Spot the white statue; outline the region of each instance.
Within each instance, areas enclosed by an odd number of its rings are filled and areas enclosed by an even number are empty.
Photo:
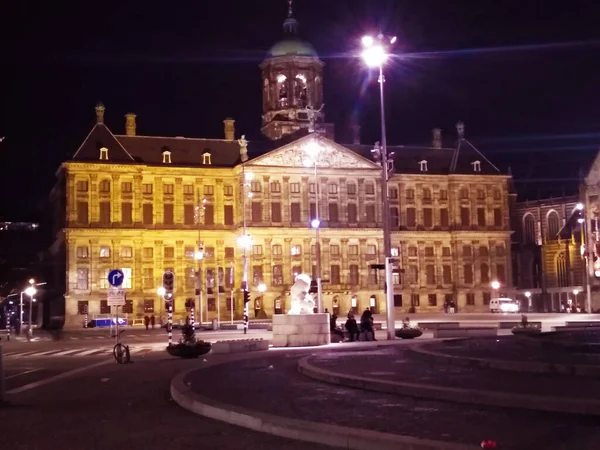
[[[238,143],[240,147],[240,151],[241,161],[244,162],[248,160],[248,156],[247,151],[248,142],[245,137],[245,135],[241,135],[241,139],[238,139]]]
[[[309,120],[309,124],[308,131],[312,133],[316,130],[315,129],[316,113],[320,113],[323,109],[325,105],[326,104],[322,104],[320,108],[317,110],[311,105],[307,106],[307,112]]]
[[[291,308],[288,312],[288,314],[314,314],[315,301],[313,297],[309,292],[311,282],[311,278],[305,274],[300,274],[295,279],[295,284],[290,288],[291,300]]]

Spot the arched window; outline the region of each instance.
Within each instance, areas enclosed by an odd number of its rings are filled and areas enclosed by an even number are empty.
[[[270,85],[269,80],[265,78],[264,80],[263,95],[263,99],[264,109],[266,110],[271,108],[270,99]]]
[[[557,256],[556,263],[556,269],[558,285],[560,287],[565,287],[569,285],[569,282],[565,254],[561,253]]]
[[[536,242],[535,235],[535,223],[534,218],[532,214],[526,214],[523,218],[523,231],[524,243],[528,244],[532,244]]]
[[[283,74],[279,74],[277,77],[277,83],[278,99],[279,107],[288,107],[288,98],[287,81],[287,77]]]
[[[308,106],[307,83],[306,76],[302,74],[297,74],[294,81],[294,98],[297,106],[304,107]]]
[[[547,216],[547,240],[553,240],[557,239],[557,237],[559,230],[559,217],[557,211],[550,211]]]

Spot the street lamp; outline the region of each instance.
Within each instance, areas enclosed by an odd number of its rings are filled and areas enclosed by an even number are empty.
[[[388,280],[392,278],[386,273],[391,270],[389,258],[391,257],[391,238],[389,218],[390,214],[388,186],[389,175],[391,170],[390,162],[388,158],[387,147],[384,94],[384,82],[383,67],[389,56],[387,48],[396,42],[396,37],[389,38],[385,38],[383,34],[379,34],[376,38],[369,36],[364,36],[362,39],[363,50],[361,55],[366,65],[371,68],[377,68],[379,72],[380,96],[381,136],[381,146],[376,145],[372,152],[376,158],[380,161],[382,168],[383,225],[384,251],[386,274],[386,300],[387,320],[388,340],[395,340],[394,294],[393,289],[393,284],[388,285]]]
[[[248,271],[248,259],[247,254],[252,245],[252,237],[247,232],[246,207],[246,199],[253,196],[252,192],[247,192],[247,188],[251,186],[251,183],[254,177],[252,172],[245,172],[245,166],[242,166],[242,180],[241,184],[242,204],[243,230],[243,235],[238,239],[238,243],[243,250],[243,271],[241,287],[243,295],[244,308],[243,311],[243,328],[244,334],[247,334],[249,318],[249,308]]]
[[[315,190],[315,217],[311,220],[310,225],[315,231],[315,262],[317,289],[317,312],[320,313],[323,311],[322,286],[321,267],[320,235],[319,237],[320,227],[319,199],[320,194],[317,170],[321,148],[320,144],[314,139],[307,143],[304,147],[306,158],[304,161],[304,166],[309,167],[314,166]]]
[[[262,294],[264,294],[265,291],[266,293],[267,287],[264,283],[262,283],[257,286],[257,290]]]
[[[532,307],[531,296],[531,292],[528,291],[524,294],[528,300],[528,308],[530,312]]]
[[[588,245],[589,240],[587,222],[585,212],[584,204],[580,202],[576,204],[574,209],[580,212],[581,214],[577,221],[581,226],[581,243],[580,255],[584,258],[585,266],[585,276],[584,278],[586,286],[586,310],[589,314],[592,312],[591,303],[591,276],[593,271],[591,262],[592,260],[592,246]],[[595,270],[593,275],[600,276],[600,273],[595,273]]]
[[[22,332],[23,322],[24,311],[23,302],[23,295],[25,294],[31,297],[33,297],[37,291],[34,285],[34,279],[29,279],[30,286],[20,293],[20,304],[19,321],[20,325],[19,330],[19,336]],[[31,324],[29,324],[28,332],[28,336],[30,336],[31,330]],[[31,316],[31,302],[30,304],[30,318]]]

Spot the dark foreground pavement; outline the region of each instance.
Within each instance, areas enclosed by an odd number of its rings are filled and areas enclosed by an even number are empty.
[[[169,393],[169,382],[179,372],[202,365],[202,360],[186,361],[152,353],[138,358],[133,364],[123,366],[112,363],[94,368],[65,379],[14,395],[9,396],[9,406],[0,406],[0,448],[15,450],[64,450],[99,449],[116,450],[127,449],[162,450],[171,448],[184,449],[198,449],[249,450],[256,449],[277,450],[281,449],[298,450],[310,449],[323,450],[327,447],[293,441],[250,431],[202,418],[187,412],[171,401]],[[220,384],[220,379],[209,379],[209,385]]]

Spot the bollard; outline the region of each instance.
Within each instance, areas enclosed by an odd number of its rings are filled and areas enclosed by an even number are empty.
[[[168,345],[171,346],[172,344],[172,326],[173,322],[172,320],[173,316],[172,311],[172,306],[173,305],[169,304],[168,313],[168,322],[167,326],[168,330]]]
[[[6,321],[6,327],[7,341],[10,341],[10,314],[7,314]]]
[[[87,328],[88,326],[88,316],[87,311],[84,315],[84,328]]]
[[[4,402],[5,400],[5,381],[3,369],[3,348],[0,344],[0,404]]]
[[[191,323],[194,329],[195,329],[195,310],[194,312],[195,308],[193,307],[192,307],[190,312],[191,318]]]

